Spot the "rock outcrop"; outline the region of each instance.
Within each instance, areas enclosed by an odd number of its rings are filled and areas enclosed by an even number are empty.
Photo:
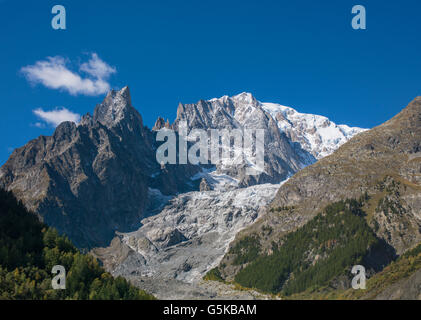
[[[200,185],[200,191],[209,191],[213,189],[211,187],[205,178],[202,178]]]

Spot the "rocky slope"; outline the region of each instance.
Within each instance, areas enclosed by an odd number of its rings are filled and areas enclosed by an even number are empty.
[[[327,205],[337,201],[353,198],[357,199],[366,194],[368,199],[364,204],[365,219],[378,238],[382,240],[399,255],[421,242],[421,97],[414,100],[399,114],[387,122],[369,131],[361,133],[346,143],[331,155],[300,171],[279,189],[275,198],[262,217],[253,225],[240,233],[230,247],[233,247],[246,236],[257,235],[262,249],[260,254],[270,254],[274,243],[281,246],[283,237],[304,225]],[[219,265],[224,278],[231,279],[243,266],[235,266],[231,263],[235,258],[235,254],[227,254]],[[269,229],[273,232],[264,232]]]
[[[142,227],[135,232],[121,234],[113,240],[111,247],[93,250],[94,255],[101,259],[108,270],[114,274],[149,283],[148,289],[162,299],[175,292],[168,292],[168,288],[171,284],[184,283],[177,291],[182,292],[181,288],[185,286],[184,294],[196,287],[200,287],[200,281],[207,271],[216,266],[236,234],[257,219],[260,213],[260,209],[269,203],[273,198],[279,186],[268,184],[222,192],[218,191],[206,191],[186,193],[178,196],[170,201],[159,214],[142,220]],[[163,280],[168,286],[163,286]]]

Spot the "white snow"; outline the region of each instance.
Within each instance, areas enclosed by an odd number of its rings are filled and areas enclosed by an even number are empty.
[[[337,125],[324,116],[311,114],[299,113],[293,108],[273,103],[261,103],[261,105],[276,121],[280,130],[286,134],[293,142],[299,142],[303,149],[313,154],[318,159],[322,158],[329,155],[355,135],[359,133],[368,130],[356,127],[352,128],[346,125]]]
[[[230,98],[236,103],[242,106],[235,111],[235,119],[240,123],[250,122],[250,119],[258,119],[258,117],[252,117],[253,113],[258,112],[260,108],[269,114],[277,124],[281,132],[285,133],[292,143],[298,142],[302,148],[312,154],[316,159],[320,159],[331,154],[338,148],[358,133],[368,130],[356,127],[350,127],[346,125],[338,125],[323,116],[312,114],[301,113],[290,107],[275,103],[260,102],[254,99],[251,93],[244,92]],[[208,100],[213,102],[218,101],[223,102],[229,97],[225,96],[220,98],[216,98]]]
[[[206,169],[202,168],[202,171],[190,178],[194,181],[200,179],[205,178],[210,185],[211,185],[213,190],[218,191],[222,191],[234,188],[237,188],[239,184],[239,180],[232,177],[226,174],[220,173],[217,172],[216,168]]]

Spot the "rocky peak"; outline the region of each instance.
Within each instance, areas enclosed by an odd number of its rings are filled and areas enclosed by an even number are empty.
[[[121,91],[112,90],[108,93],[103,102],[95,107],[93,119],[95,123],[97,121],[109,128],[112,128],[116,126],[124,120],[129,121],[135,118],[140,122],[141,127],[143,127],[143,123],[142,119],[140,115],[135,109],[132,105],[131,101],[130,90],[127,86],[120,90]]]
[[[244,92],[242,93],[232,97],[232,101],[233,100],[238,103],[242,104],[255,105],[255,106],[258,105],[258,102],[252,94],[247,92]]]
[[[166,123],[162,117],[158,117],[158,118],[155,123],[155,124],[152,129],[152,131],[157,131],[163,128],[165,128],[170,129],[171,127],[169,120],[167,119]]]
[[[406,108],[405,108],[398,114],[390,120],[386,122],[383,126],[387,126],[398,127],[401,129],[410,129],[408,128],[417,129],[421,126],[421,95],[412,100]]]
[[[123,90],[109,92],[103,102],[96,107],[93,117],[87,113],[78,125],[72,122],[64,122],[59,125],[52,136],[41,136],[15,151],[4,166],[0,168],[0,188],[13,191],[26,207],[40,216],[44,222],[65,234],[79,247],[84,248],[107,244],[112,238],[116,230],[123,231],[137,228],[141,218],[148,214],[150,197],[149,187],[161,191],[166,195],[193,189],[190,177],[196,174],[199,169],[189,165],[183,166],[170,166],[162,171],[155,157],[156,148],[152,133],[142,125],[142,118],[131,103],[129,90],[126,86]]]
[[[53,137],[57,140],[69,139],[70,138],[74,135],[76,128],[77,127],[75,123],[70,121],[65,121],[58,125],[56,129],[55,130]]]
[[[88,113],[82,116],[80,121],[79,124],[80,125],[84,126],[88,126],[92,125],[93,119],[93,118],[90,113]]]
[[[155,124],[152,129],[153,131],[157,131],[161,129],[165,126],[165,122],[163,118],[162,117],[158,117],[158,118],[155,123]]]
[[[184,112],[185,112],[184,105],[181,103],[178,104],[177,113],[177,119],[181,118]]]

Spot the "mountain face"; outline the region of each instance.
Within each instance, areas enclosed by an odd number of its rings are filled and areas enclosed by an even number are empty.
[[[198,169],[188,165],[178,167],[176,174],[171,167],[161,167],[155,160],[155,140],[152,132],[144,126],[140,115],[132,105],[128,87],[118,91],[111,91],[95,109],[93,117],[88,114],[83,117],[78,125],[71,122],[64,122],[57,127],[53,135],[49,137],[41,136],[21,148],[15,150],[8,161],[0,170],[0,186],[12,192],[31,210],[37,213],[45,223],[56,228],[73,240],[78,247],[90,247],[108,244],[116,231],[132,230],[139,226],[140,219],[146,216],[149,203],[148,186],[159,186],[162,192],[166,194],[181,192],[191,189],[185,178],[197,173]]]
[[[262,103],[258,101],[249,93],[242,93],[232,97],[224,96],[220,98],[206,101],[202,100],[195,104],[180,104],[177,111],[177,117],[171,128],[177,129],[181,121],[186,121],[188,128],[213,129],[229,129],[252,130],[261,129],[265,131],[264,143],[265,161],[264,172],[257,176],[247,176],[244,170],[254,162],[253,154],[243,153],[243,163],[233,165],[222,161],[216,165],[216,170],[212,174],[227,175],[235,179],[240,187],[263,183],[280,183],[300,170],[332,152],[355,135],[365,130],[364,129],[339,126],[331,122],[326,117],[299,113],[291,108],[271,103]],[[164,124],[163,119],[158,119],[156,126],[160,128],[169,123]],[[212,182],[212,176],[207,178]]]
[[[314,224],[325,217],[325,213],[315,218],[317,214],[324,211],[326,206],[348,199],[361,199],[361,208],[357,210],[370,228],[372,233],[382,244],[370,253],[378,258],[385,253],[384,248],[391,249],[398,257],[421,242],[421,98],[418,97],[396,116],[385,123],[369,131],[361,133],[346,143],[331,155],[320,160],[316,163],[303,169],[281,186],[272,202],[261,219],[238,235],[236,240],[231,244],[231,248],[235,248],[246,239],[256,237],[261,256],[274,257],[274,244],[278,256],[284,246],[296,233],[312,232],[304,229],[309,223]],[[254,259],[236,265],[233,261],[238,261],[238,256],[244,254],[231,249],[221,262],[220,269],[225,278],[231,279],[237,275],[240,269],[247,270],[257,267],[258,262],[245,266]],[[329,254],[317,258],[318,265],[329,258]],[[300,262],[305,266],[307,259],[313,260],[310,254]],[[242,271],[242,275],[250,275],[246,271]],[[294,273],[294,278],[297,279],[298,275]]]
[[[224,97],[207,101],[202,100],[195,104],[180,104],[175,122],[171,124],[160,117],[151,131],[143,125],[142,117],[132,105],[129,88],[125,86],[122,90],[109,92],[102,103],[96,106],[93,115],[85,114],[79,124],[65,122],[59,125],[52,136],[42,136],[15,150],[7,162],[0,170],[0,187],[13,192],[29,209],[37,213],[43,221],[67,235],[78,247],[87,248],[107,245],[114,236],[116,231],[125,232],[136,230],[142,218],[159,213],[165,203],[163,198],[195,190],[224,190],[264,183],[279,183],[325,154],[329,153],[346,140],[363,129],[340,127],[319,116],[303,115],[290,108],[258,102],[251,94],[245,93],[232,97]],[[210,129],[265,129],[265,172],[257,176],[249,176],[244,173],[253,155],[245,153],[243,163],[236,165],[220,163],[215,167],[194,165],[159,165],[156,160],[156,151],[160,143],[156,142],[157,130],[164,128],[177,130],[181,121],[186,121],[189,131],[195,128]],[[324,131],[334,132],[327,141]]]
[[[271,115],[276,121],[279,128],[298,149],[303,149],[309,153],[318,160],[329,155],[350,139],[355,135],[366,130],[361,128],[351,127],[344,125],[337,125],[325,117],[317,115],[300,113],[289,107],[271,103],[262,103],[262,108]]]

